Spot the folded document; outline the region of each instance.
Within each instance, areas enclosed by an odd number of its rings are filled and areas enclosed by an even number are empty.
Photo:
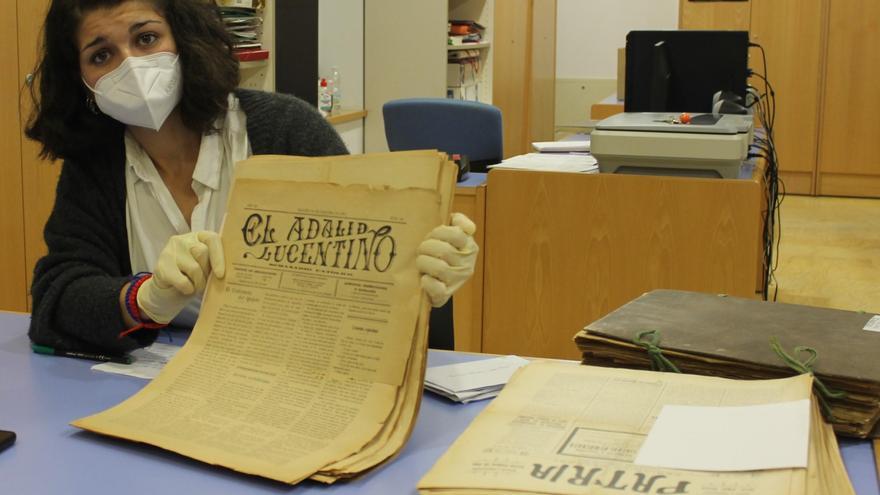
[[[456,402],[466,403],[493,397],[497,395],[515,371],[530,361],[520,357],[511,355],[501,357],[433,367],[427,369],[425,377],[425,388]]]

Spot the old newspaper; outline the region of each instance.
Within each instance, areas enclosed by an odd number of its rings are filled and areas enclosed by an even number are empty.
[[[701,472],[637,466],[632,463],[663,404],[722,406],[748,405],[806,399],[810,397],[812,380],[809,375],[777,380],[743,381],[685,375],[581,366],[565,363],[535,362],[518,371],[497,399],[484,410],[417,485],[422,494],[491,493],[602,494],[689,494],[764,495],[853,493],[845,475],[831,428],[822,422],[815,407],[812,416],[808,468],[737,472]]]
[[[420,396],[417,386],[423,376],[428,304],[420,290],[414,250],[428,232],[448,218],[455,168],[435,151],[323,158],[255,157],[239,164],[222,233],[228,275],[223,280],[211,279],[197,325],[185,346],[156,379],[135,396],[107,411],[75,421],[73,425],[101,433],[151,444],[213,464],[290,483],[312,476],[327,482],[362,471],[390,457],[401,448],[410,432]]]

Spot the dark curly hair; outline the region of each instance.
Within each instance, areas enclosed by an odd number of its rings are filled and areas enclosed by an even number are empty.
[[[52,159],[81,158],[121,137],[125,125],[107,116],[90,111],[86,102],[89,91],[82,82],[77,48],[76,36],[84,15],[94,9],[113,7],[128,0],[52,0],[43,28],[41,54],[35,70],[31,94],[34,104],[25,132],[28,137],[42,144],[41,156]],[[239,64],[232,50],[232,43],[213,0],[149,0],[168,22],[176,44],[182,71],[183,89],[179,107],[184,125],[201,133],[214,131],[214,122],[227,110],[228,95],[239,83]]]

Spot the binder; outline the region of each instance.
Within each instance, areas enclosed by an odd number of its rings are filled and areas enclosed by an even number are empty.
[[[808,366],[823,385],[831,391],[845,391],[846,397],[826,397],[831,420],[838,434],[863,438],[871,436],[880,416],[880,332],[864,329],[874,315],[858,312],[761,301],[727,296],[672,290],[655,290],[641,296],[587,326],[575,336],[575,341],[582,353],[585,364],[642,369],[657,367],[647,350],[650,336],[665,358],[682,372],[731,378],[750,379],[777,378],[797,374],[774,349],[771,343],[775,340],[788,356],[802,362],[810,357],[809,350],[795,351],[799,346],[815,350],[815,358]]]

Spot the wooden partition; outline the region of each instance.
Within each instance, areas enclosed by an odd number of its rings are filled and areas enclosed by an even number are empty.
[[[737,1],[696,2],[689,0],[680,0],[679,11],[679,29],[686,29],[745,30],[749,30],[751,4],[755,0]]]
[[[758,297],[762,212],[763,182],[759,172],[750,180],[733,180],[496,170],[489,173],[487,189],[482,352],[560,358],[577,358],[579,354],[571,339],[581,328],[648,290],[663,288],[727,294],[744,297]]]
[[[27,139],[22,136],[22,151],[21,168],[23,180],[24,215],[26,252],[25,261],[27,281],[27,287],[30,288],[33,276],[33,268],[38,260],[47,252],[43,236],[43,229],[54,204],[56,187],[61,167],[60,162],[54,163],[42,160],[37,156],[40,148],[38,143]],[[19,52],[19,74],[22,79],[32,72],[37,61],[38,48],[44,19],[48,8],[49,0],[18,0]],[[22,98],[22,129],[30,113],[31,106],[29,95]],[[28,311],[31,302],[28,296]]]
[[[484,183],[476,186],[459,186],[456,190],[453,205],[453,211],[463,213],[473,220],[476,226],[475,241],[480,248],[473,277],[457,291],[454,297],[453,311],[455,351],[478,352],[482,350],[483,287],[486,228],[485,216],[486,210],[486,188]]]
[[[554,140],[556,11],[556,0],[504,0],[496,2],[495,6],[493,51],[494,50],[493,103],[502,110],[504,129],[504,156],[508,157],[524,153],[531,149],[530,142]]]
[[[880,108],[877,86],[880,74],[880,3],[875,0],[851,0],[847,1],[829,1],[827,14],[828,24],[824,79],[825,83],[821,114],[821,130],[819,139],[817,194],[834,195],[880,197],[880,120],[877,115]]]
[[[0,309],[28,312],[30,305],[28,294],[35,262],[46,250],[42,234],[43,227],[53,204],[56,184],[60,167],[38,159],[39,145],[25,138],[22,131],[30,115],[32,105],[27,84],[37,59],[40,32],[49,0],[18,0],[6,2],[0,8],[0,52],[3,60],[9,62],[0,76],[0,94],[5,102],[0,117],[0,152],[4,158],[0,166],[0,207],[3,211],[0,224]]]
[[[775,140],[780,161],[780,176],[783,180],[787,193],[810,194],[815,192],[814,184],[816,175],[821,91],[821,79],[819,75],[822,63],[823,43],[823,0],[800,0],[796,2],[773,0],[752,0],[751,41],[764,47],[767,57],[767,75],[775,89],[777,108],[777,118],[774,128]],[[751,49],[751,68],[762,74],[764,70],[760,49]],[[753,78],[751,83],[763,91],[765,86],[760,79]]]
[[[21,156],[21,141],[19,129],[19,113],[17,94],[24,81],[19,76],[15,66],[11,66],[0,72],[0,94],[4,99],[3,110],[0,114],[0,177],[0,245],[0,309],[23,311],[27,309],[26,288],[26,271],[22,262],[25,250],[22,193]],[[18,38],[16,2],[3,1],[0,8],[0,59],[7,61],[18,60]]]

